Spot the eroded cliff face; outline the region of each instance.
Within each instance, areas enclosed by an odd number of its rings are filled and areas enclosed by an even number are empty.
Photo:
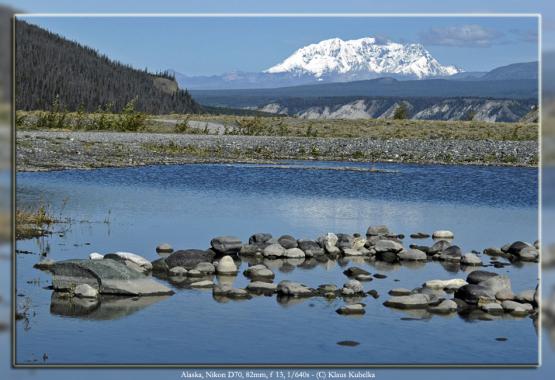
[[[381,99],[360,99],[324,105],[308,104],[300,106],[293,104],[286,99],[266,104],[256,109],[271,113],[287,115],[310,119],[341,118],[345,119],[380,118],[388,119],[393,118],[398,108],[405,107],[407,118],[419,120],[465,120],[509,122],[515,122],[530,116],[536,108],[535,102],[531,100],[523,100],[466,98],[418,100],[414,101],[410,99],[405,100],[399,99],[385,98]]]

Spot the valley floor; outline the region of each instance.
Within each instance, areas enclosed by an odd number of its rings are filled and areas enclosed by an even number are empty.
[[[391,162],[501,165],[510,166],[538,166],[538,144],[535,140],[520,141],[421,139],[324,138],[308,137],[252,136],[222,135],[200,135],[156,133],[52,131],[17,131],[16,163],[18,171],[56,170],[73,168],[86,169],[92,168],[211,162],[271,162],[275,160],[331,160],[373,162]]]

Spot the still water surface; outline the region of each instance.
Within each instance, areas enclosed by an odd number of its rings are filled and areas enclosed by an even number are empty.
[[[214,363],[465,364],[537,363],[537,333],[530,318],[492,321],[468,321],[455,314],[447,317],[405,312],[384,307],[387,291],[395,287],[414,288],[431,279],[466,278],[467,272],[437,264],[390,266],[382,264],[331,262],[308,268],[299,261],[270,263],[278,281],[286,278],[315,287],[326,282],[341,285],[347,280],[342,271],[352,264],[389,277],[365,283],[365,290],[376,289],[381,295],[379,299],[365,298],[366,314],[358,318],[339,316],[334,311],[345,303],[341,300],[327,301],[320,298],[284,303],[273,297],[256,297],[248,301],[217,303],[209,291],[174,288],[177,293],[170,297],[112,301],[91,312],[51,306],[50,276],[32,268],[40,252],[48,249],[51,259],[86,258],[90,252],[131,251],[153,260],[157,243],[168,242],[178,249],[207,247],[212,236],[229,234],[246,240],[254,232],[270,232],[275,236],[288,233],[298,238],[314,238],[326,232],[364,233],[369,225],[386,224],[395,232],[406,234],[444,229],[455,231],[455,242],[467,252],[518,240],[534,241],[537,237],[537,170],[521,168],[384,164],[376,165],[389,173],[300,169],[296,166],[360,167],[365,165],[325,162],[304,164],[294,161],[295,168],[280,169],[258,165],[184,165],[17,174],[18,207],[49,203],[53,214],[71,218],[73,223],[55,227],[66,232],[43,239],[18,242],[18,249],[36,253],[17,255],[17,292],[20,303],[29,298],[34,314],[27,323],[17,323],[16,359],[20,363],[40,363],[45,352],[50,364],[135,363],[169,364]],[[538,274],[536,263],[490,270],[509,274],[515,292],[536,287]],[[347,340],[360,342],[356,347],[338,346],[337,342]],[[233,286],[244,287],[248,281],[240,273]],[[500,336],[509,338],[505,343],[494,340]],[[429,239],[417,243],[432,244]],[[408,317],[422,320],[400,320]]]

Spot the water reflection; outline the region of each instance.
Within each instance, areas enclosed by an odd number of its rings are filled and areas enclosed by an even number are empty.
[[[114,320],[126,317],[143,309],[169,298],[169,296],[122,297],[110,296],[102,296],[99,300],[93,299],[70,297],[63,293],[53,291],[51,300],[50,309],[51,314],[68,317],[72,317],[89,320]]]

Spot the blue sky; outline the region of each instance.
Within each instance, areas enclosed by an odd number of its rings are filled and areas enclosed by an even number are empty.
[[[538,19],[534,17],[420,17],[288,18],[265,17],[253,18],[129,17],[30,17],[29,21],[61,35],[96,49],[112,58],[139,68],[147,67],[151,72],[170,68],[188,75],[202,75],[219,74],[235,70],[248,71],[261,71],[281,61],[297,49],[308,44],[331,38],[354,39],[369,36],[376,36],[398,42],[420,42],[443,64],[454,64],[468,71],[486,71],[506,64],[536,60],[538,52],[537,37]]]

